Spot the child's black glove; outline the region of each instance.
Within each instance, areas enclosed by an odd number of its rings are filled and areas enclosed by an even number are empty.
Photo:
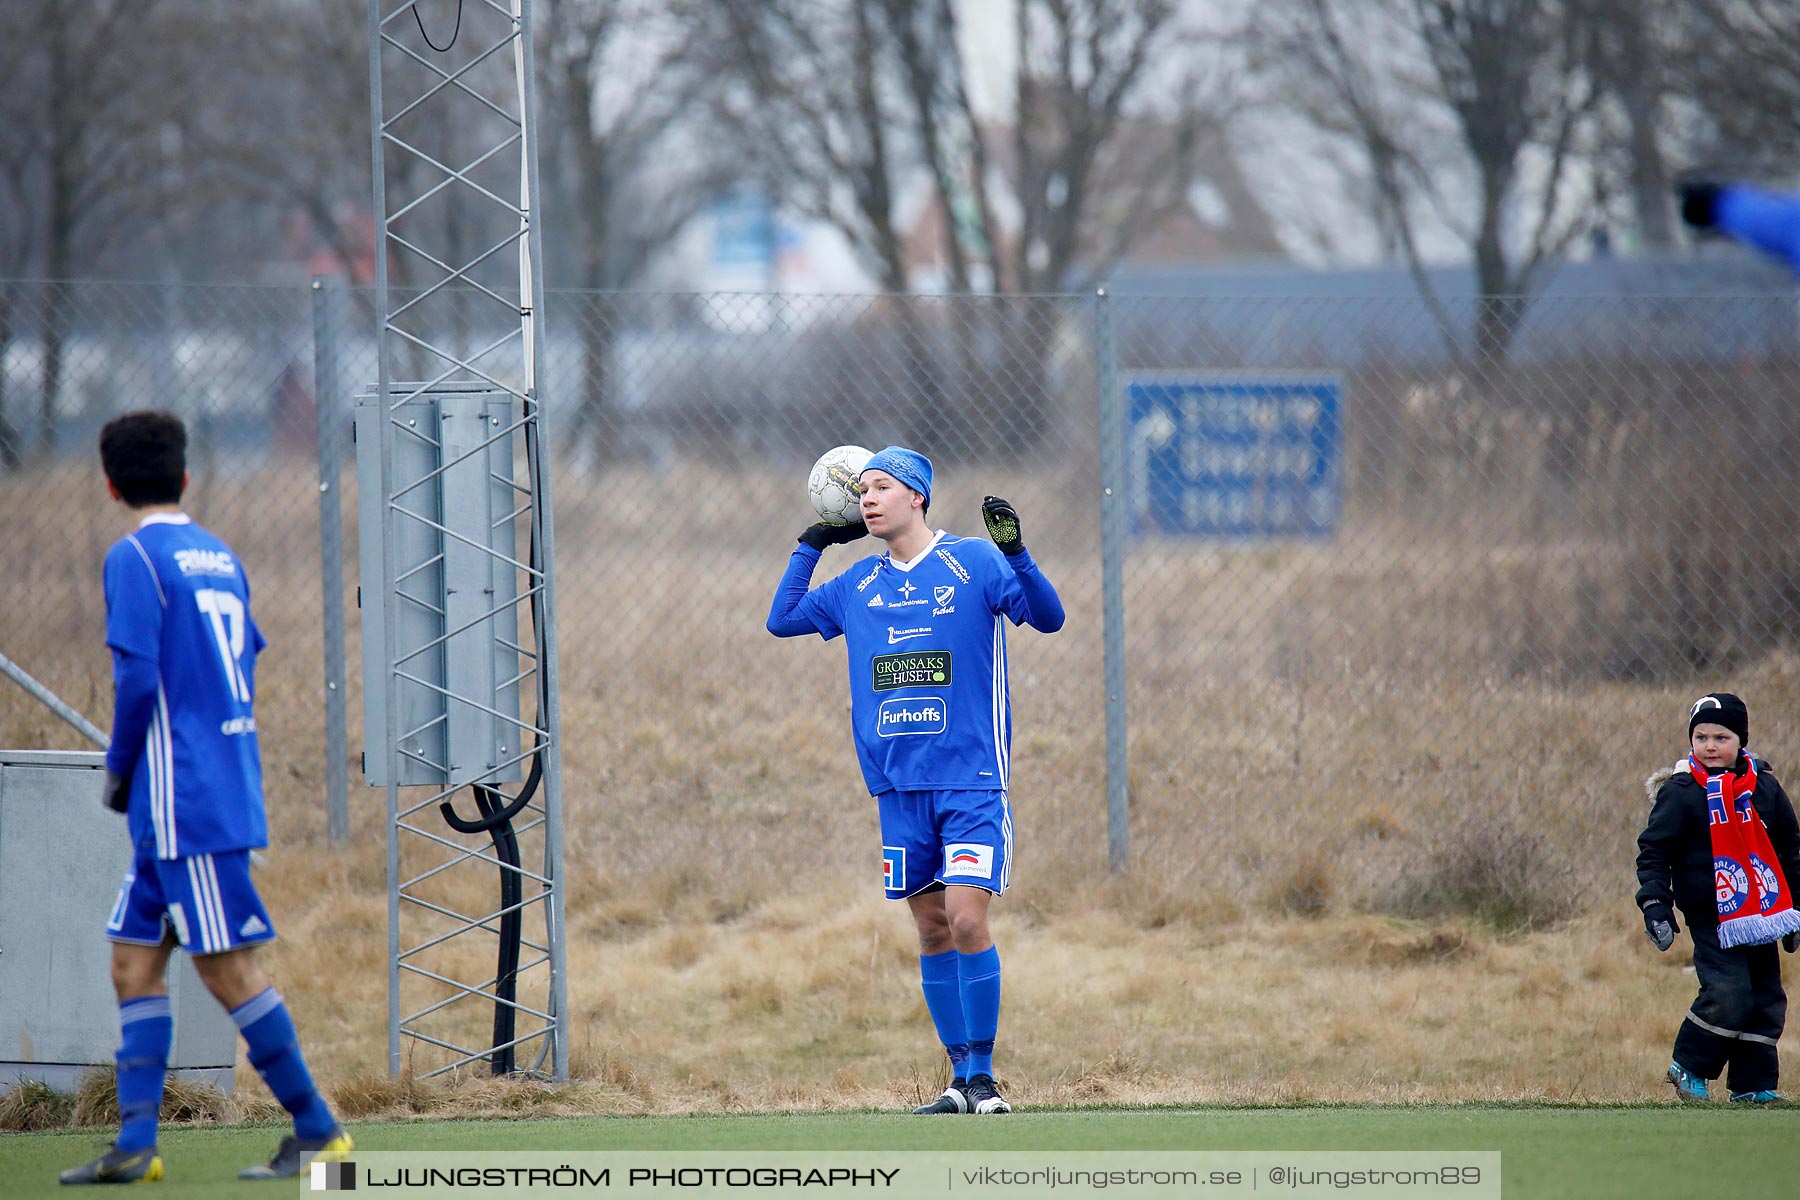
[[[866,524],[860,520],[846,525],[832,525],[821,522],[810,526],[799,535],[797,541],[823,552],[828,546],[843,544],[856,540],[867,535]]]
[[[1800,932],[1791,932],[1784,935],[1781,940],[1782,949],[1791,954],[1800,951]]]
[[[1643,909],[1646,934],[1659,952],[1665,952],[1672,946],[1675,934],[1679,932],[1671,906],[1665,903],[1652,903]]]
[[[1717,180],[1703,174],[1689,173],[1677,181],[1675,189],[1680,201],[1680,212],[1685,223],[1699,230],[1712,230],[1716,223],[1717,198],[1722,188]]]

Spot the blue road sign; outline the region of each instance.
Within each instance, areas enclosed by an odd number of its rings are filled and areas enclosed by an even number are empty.
[[[1341,441],[1342,385],[1336,377],[1162,372],[1126,373],[1125,378],[1132,507],[1135,531],[1231,538],[1295,536],[1327,538],[1334,533],[1341,510]]]

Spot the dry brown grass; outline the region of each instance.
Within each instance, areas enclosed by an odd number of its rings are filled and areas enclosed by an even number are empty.
[[[1680,716],[1699,679],[1642,686],[1567,678],[1545,667],[1569,641],[1574,562],[1611,554],[1607,547],[1525,543],[1513,518],[1434,523],[1434,514],[1360,513],[1332,545],[1216,547],[1145,539],[1130,551],[1133,870],[1107,875],[1097,523],[1082,480],[999,479],[946,470],[933,508],[956,527],[986,489],[1012,497],[1071,617],[1055,639],[1022,632],[1012,640],[1019,884],[995,909],[1007,980],[1001,1071],[1026,1103],[1532,1098],[1633,1100],[1657,1094],[1657,1071],[1693,983],[1678,954],[1654,956],[1628,902],[1643,775],[1679,752]],[[259,880],[283,935],[264,959],[293,1005],[311,1061],[337,1103],[352,1115],[681,1111],[902,1105],[937,1091],[938,1071],[907,919],[875,891],[876,822],[847,742],[840,645],[771,640],[760,626],[796,520],[789,479],[749,475],[741,509],[670,549],[666,516],[612,501],[652,491],[652,481],[621,472],[593,491],[558,491],[572,1085],[385,1079],[386,915],[382,793],[352,783],[352,845],[325,846],[314,491],[303,465],[214,486],[201,511],[251,564],[258,620],[272,641],[258,683],[274,847]],[[8,522],[55,613],[0,605],[0,643],[99,721],[110,703],[94,571],[117,526],[83,476],[38,478],[32,500],[57,520]],[[1780,759],[1800,742],[1800,657],[1781,652],[1729,675],[1757,712],[1756,740]],[[72,744],[58,722],[11,688],[0,690],[0,737],[18,747]],[[494,907],[492,870],[446,876],[437,894],[468,913]],[[492,946],[468,939],[431,963],[478,978],[491,968]],[[479,1045],[492,1014],[466,1003],[445,1011],[441,1031]],[[707,487],[710,470],[654,480],[654,490]],[[353,748],[360,748],[357,644],[350,652]],[[240,1063],[239,1098],[268,1111],[262,1087]],[[414,1046],[404,1066],[416,1075],[440,1060]],[[254,525],[234,530],[229,516],[256,499]],[[408,1010],[439,994],[408,984]]]
[[[98,1068],[84,1075],[73,1094],[59,1092],[38,1081],[24,1081],[0,1095],[0,1131],[28,1131],[116,1124],[118,1117],[116,1076],[112,1068]],[[227,1096],[214,1087],[172,1078],[165,1083],[160,1120],[177,1123],[234,1123],[248,1119],[267,1119],[282,1111],[273,1101],[250,1096]]]
[[[62,1128],[71,1124],[75,1109],[75,1096],[57,1090],[40,1081],[22,1080],[0,1095],[0,1130],[22,1132]]]

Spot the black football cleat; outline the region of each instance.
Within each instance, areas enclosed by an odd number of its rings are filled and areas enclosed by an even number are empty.
[[[288,1179],[296,1177],[314,1161],[342,1161],[354,1150],[354,1143],[340,1125],[323,1139],[303,1139],[290,1134],[282,1139],[274,1156],[268,1163],[243,1169],[238,1172],[238,1178],[244,1180]]]
[[[966,1092],[967,1084],[962,1080],[953,1080],[936,1100],[913,1110],[914,1115],[957,1114],[968,1114],[973,1111]]]
[[[1009,1104],[999,1093],[991,1076],[985,1075],[977,1075],[970,1078],[966,1088],[966,1095],[972,1111],[977,1115],[989,1115],[1006,1114],[1012,1111]]]
[[[143,1150],[128,1152],[120,1151],[115,1143],[101,1156],[83,1165],[60,1172],[59,1180],[62,1185],[74,1185],[147,1183],[159,1181],[163,1175],[163,1164],[157,1148],[153,1146]]]

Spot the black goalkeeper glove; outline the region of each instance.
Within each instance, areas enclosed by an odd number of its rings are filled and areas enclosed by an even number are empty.
[[[1722,186],[1717,180],[1703,175],[1689,175],[1678,181],[1676,188],[1680,201],[1681,214],[1685,223],[1699,230],[1710,230],[1715,226],[1717,198]]]
[[[107,769],[105,775],[101,799],[104,806],[112,811],[123,814],[127,812],[128,808],[131,778],[129,774],[121,776]]]
[[[1646,906],[1643,911],[1646,935],[1660,952],[1665,952],[1672,946],[1675,935],[1679,930],[1672,908],[1666,903],[1657,902]]]
[[[829,546],[846,544],[866,536],[868,531],[864,522],[858,521],[843,525],[832,525],[821,522],[808,527],[797,537],[799,542],[822,552]]]
[[[986,496],[982,505],[983,518],[989,535],[1004,555],[1013,556],[1023,551],[1024,547],[1018,515],[1008,501],[994,496]]]

